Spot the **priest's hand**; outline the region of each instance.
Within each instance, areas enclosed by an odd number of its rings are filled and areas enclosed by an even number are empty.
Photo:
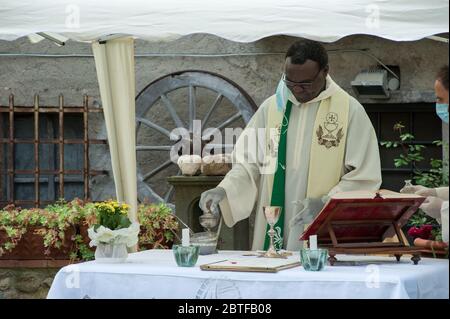
[[[298,224],[310,224],[313,220],[322,209],[327,201],[329,200],[329,196],[324,196],[321,198],[307,198],[303,200],[298,203],[299,208],[299,212],[289,221],[289,226],[292,227]]]
[[[440,220],[441,218],[441,210],[443,202],[443,200],[437,197],[432,196],[428,196],[425,200],[420,207],[426,214],[433,218]]]
[[[431,196],[437,196],[436,189],[434,188],[429,188],[419,185],[415,185],[413,186],[406,186],[400,190],[400,193],[416,194],[422,196],[426,197]]]
[[[202,192],[200,200],[199,205],[203,212],[207,212],[210,211],[216,216],[220,215],[220,211],[219,204],[226,196],[226,194],[225,190],[221,187],[217,187],[204,192]]]

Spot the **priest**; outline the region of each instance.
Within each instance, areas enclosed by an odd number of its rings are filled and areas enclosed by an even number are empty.
[[[216,214],[221,213],[227,226],[231,227],[239,221],[249,217],[254,211],[256,214],[252,250],[267,249],[269,244],[268,227],[263,212],[263,206],[282,206],[281,216],[275,227],[275,245],[277,249],[298,250],[304,245],[299,238],[305,227],[318,213],[329,196],[341,191],[367,190],[377,191],[381,183],[381,174],[378,144],[375,132],[369,118],[361,104],[337,85],[329,74],[328,56],[324,46],[314,41],[302,40],[293,44],[287,51],[283,74],[275,94],[264,101],[252,118],[238,140],[233,151],[233,167],[217,187],[201,194],[200,206],[203,211],[211,211]],[[261,130],[266,133],[259,134]]]

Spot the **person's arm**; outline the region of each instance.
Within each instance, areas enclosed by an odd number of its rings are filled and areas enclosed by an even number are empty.
[[[448,201],[444,201],[441,208],[441,216],[442,234],[442,240],[447,243],[449,243],[449,201],[447,200]]]
[[[260,107],[249,122],[237,141],[232,154],[233,162],[233,167],[226,175],[217,188],[209,191],[202,194],[201,202],[201,206],[207,207],[208,198],[211,197],[216,205],[220,207],[220,211],[224,219],[225,224],[230,228],[239,221],[249,217],[252,212],[258,196],[258,189],[260,178],[260,164],[262,148],[265,148],[265,143],[258,138],[258,129],[265,127],[266,100]],[[221,198],[217,200],[219,194]]]
[[[435,189],[436,192],[436,196],[440,198],[445,201],[448,201],[449,199],[449,187],[439,187]]]

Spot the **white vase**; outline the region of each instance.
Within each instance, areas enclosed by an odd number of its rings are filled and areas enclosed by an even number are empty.
[[[126,261],[128,254],[127,248],[125,244],[107,244],[99,243],[96,249],[95,254],[95,258],[96,262],[103,263],[122,263]]]

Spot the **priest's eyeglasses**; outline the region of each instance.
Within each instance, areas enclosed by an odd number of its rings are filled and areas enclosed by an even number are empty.
[[[287,87],[292,87],[292,88],[296,87],[300,87],[305,90],[311,89],[315,81],[318,77],[320,73],[323,70],[319,70],[319,71],[313,79],[313,80],[306,82],[296,82],[288,80],[285,73],[283,73],[282,78]]]

